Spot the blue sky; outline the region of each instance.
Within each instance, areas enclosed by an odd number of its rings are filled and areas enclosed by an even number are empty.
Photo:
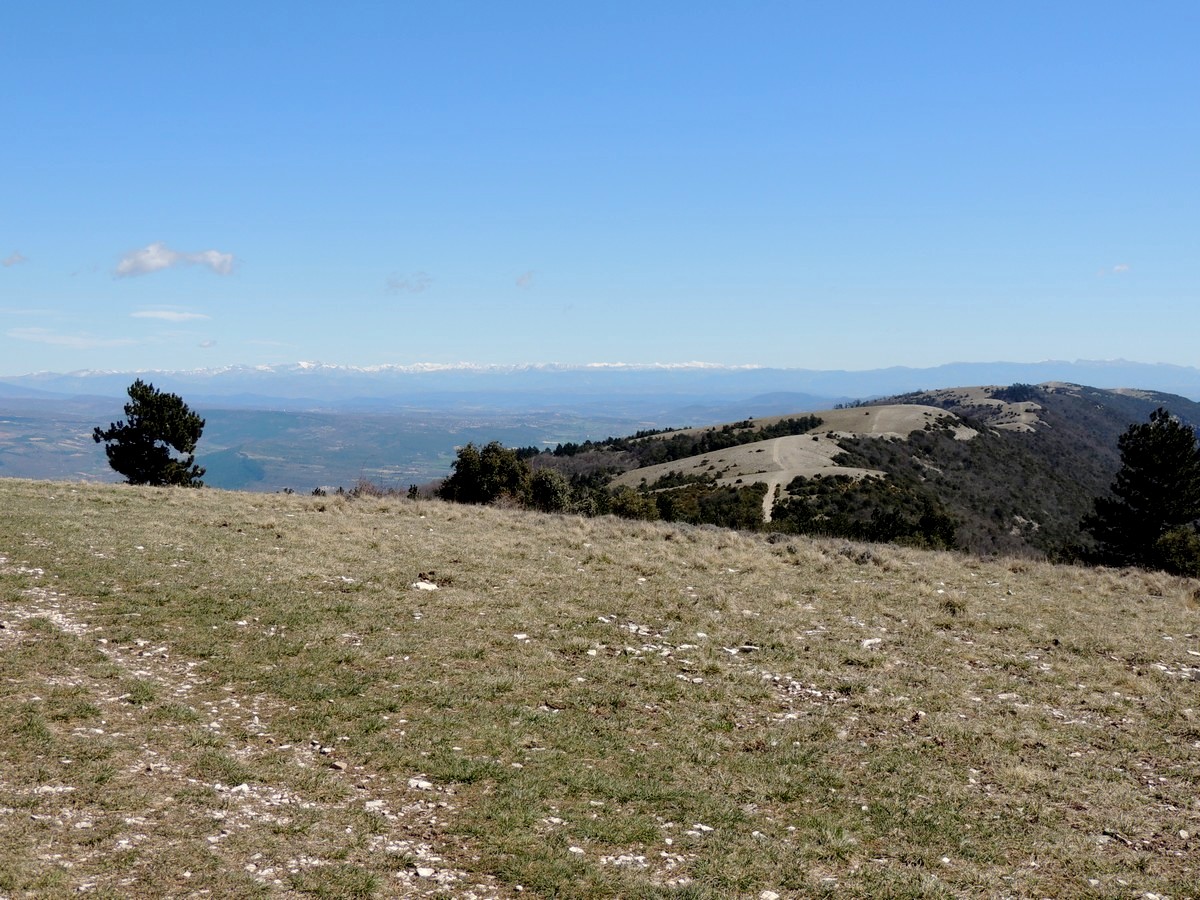
[[[1200,300],[1200,9],[1196,3],[467,3],[38,3],[6,7],[0,50],[4,92],[0,171],[0,375],[46,370],[184,368],[313,360],[350,365],[426,362],[689,362],[856,369],[963,361],[1121,358],[1196,366]]]

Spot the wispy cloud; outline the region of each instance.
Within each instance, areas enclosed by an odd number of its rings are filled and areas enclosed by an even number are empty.
[[[432,277],[424,271],[420,271],[404,276],[396,274],[389,277],[386,282],[386,289],[388,293],[396,294],[403,293],[420,293],[428,289],[432,283]]]
[[[210,316],[199,313],[160,309],[158,310],[143,310],[132,313],[130,317],[137,318],[155,319],[173,322],[181,322],[210,319]]]
[[[212,339],[208,339],[200,342],[198,346],[203,349],[209,349],[217,345],[217,341]]]
[[[11,267],[25,262],[29,259],[18,251],[13,251],[9,256],[0,261],[0,265],[6,268]]]
[[[20,328],[7,330],[6,335],[11,338],[32,342],[83,350],[88,349],[120,347],[134,345],[137,341],[130,338],[106,338],[85,333],[65,334],[42,328]]]
[[[524,289],[531,286],[534,278],[534,272],[531,270],[519,274],[515,280],[515,284],[519,287]]]
[[[1122,263],[1100,269],[1097,274],[1102,277],[1113,276],[1118,276],[1126,274],[1131,271],[1131,265]]]
[[[235,260],[233,254],[210,250],[195,252],[182,252],[171,249],[162,242],[155,242],[146,247],[128,253],[121,258],[114,272],[115,277],[132,277],[148,274],[166,269],[192,265],[200,265],[219,275],[229,275],[232,271]]]

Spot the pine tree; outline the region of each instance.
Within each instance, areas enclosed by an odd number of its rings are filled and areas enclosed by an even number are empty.
[[[104,442],[109,464],[131,484],[201,486],[205,469],[194,464],[194,452],[206,421],[190,410],[178,395],[162,392],[138,378],[127,390],[131,402],[124,405],[125,420],[110,424],[108,429],[94,428],[93,437],[97,443]],[[187,456],[178,459],[171,455],[171,450]]]
[[[1101,562],[1116,565],[1134,565],[1183,572],[1193,568],[1197,561],[1186,560],[1186,548],[1196,544],[1195,522],[1200,518],[1200,452],[1194,430],[1173,417],[1166,409],[1160,408],[1150,415],[1149,423],[1132,425],[1118,440],[1122,464],[1113,483],[1110,497],[1096,498],[1093,513],[1083,519],[1082,527],[1098,540]]]

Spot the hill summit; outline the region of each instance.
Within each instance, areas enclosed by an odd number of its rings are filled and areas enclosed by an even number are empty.
[[[965,387],[913,393],[788,416],[749,419],[697,429],[675,430],[558,449],[541,460],[569,474],[616,472],[613,484],[653,499],[661,517],[703,522],[700,496],[713,491],[757,491],[762,524],[774,531],[845,535],[874,540],[903,539],[936,546],[955,546],[981,554],[1027,554],[1055,557],[1077,553],[1083,541],[1078,525],[1096,497],[1106,494],[1119,465],[1117,439],[1132,423],[1143,422],[1161,405],[1188,423],[1200,422],[1200,405],[1183,397],[1144,390],[1106,389],[1056,382]]]

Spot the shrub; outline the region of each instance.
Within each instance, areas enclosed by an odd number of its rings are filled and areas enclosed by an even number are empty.
[[[653,498],[642,494],[627,486],[622,486],[612,493],[609,503],[609,510],[612,514],[625,518],[656,521],[659,517],[658,507]]]
[[[1200,536],[1193,527],[1182,527],[1168,530],[1154,544],[1154,560],[1158,567],[1175,574],[1191,577],[1200,576]]]
[[[471,442],[459,449],[452,473],[438,488],[437,493],[441,499],[464,503],[484,504],[493,502],[504,495],[521,500],[525,497],[530,479],[529,465],[519,458],[517,452],[503,447],[499,442],[493,441],[481,449]]]
[[[540,469],[532,475],[529,484],[529,505],[538,510],[545,512],[562,512],[571,506],[571,486],[565,477],[556,471],[549,469]]]

